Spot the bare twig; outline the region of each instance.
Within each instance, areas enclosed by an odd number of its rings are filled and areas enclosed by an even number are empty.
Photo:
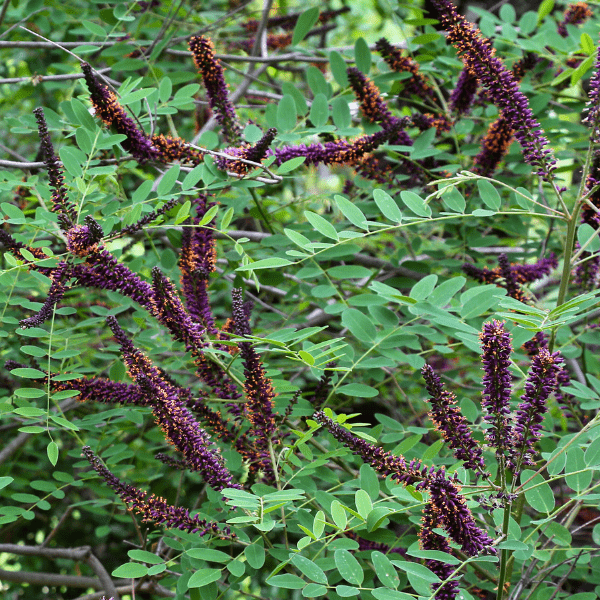
[[[0,80],[0,84],[6,84],[28,82],[32,82],[36,85],[42,82],[49,81],[70,80],[79,79],[84,77],[84,73],[75,73],[73,74],[47,75],[34,75],[23,77],[5,78]],[[105,73],[111,71],[111,67],[107,67],[97,70],[98,73]]]

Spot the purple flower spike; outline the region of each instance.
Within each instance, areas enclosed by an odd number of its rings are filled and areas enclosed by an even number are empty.
[[[145,133],[139,129],[132,118],[128,116],[125,110],[119,103],[115,94],[97,80],[90,65],[86,63],[81,63],[81,67],[84,73],[85,79],[90,95],[90,99],[98,117],[106,124],[114,127],[117,132],[128,137],[122,143],[124,149],[131,153],[138,162],[143,163],[148,161],[159,160],[159,153]]]
[[[448,33],[448,40],[455,46],[465,65],[488,91],[490,100],[496,104],[512,129],[523,150],[524,160],[538,169],[536,174],[547,177],[554,168],[555,162],[551,150],[546,149],[548,142],[542,133],[541,129],[530,108],[526,96],[520,91],[518,83],[514,76],[494,54],[491,42],[482,36],[479,30],[456,12],[456,7],[448,0],[432,0],[438,11],[441,23]]]
[[[484,324],[483,331],[480,336],[483,351],[482,360],[485,374],[483,379],[484,389],[482,396],[482,406],[486,412],[484,420],[492,426],[485,435],[488,444],[497,449],[497,455],[502,455],[503,451],[511,447],[513,434],[510,422],[510,402],[512,383],[509,369],[512,350],[509,333],[505,330],[504,323],[496,320]]]
[[[493,541],[486,532],[478,527],[470,510],[467,506],[464,498],[460,493],[460,487],[454,482],[447,479],[444,470],[441,469],[430,476],[427,487],[433,509],[437,514],[440,524],[455,542],[460,545],[463,552],[469,556],[475,556],[483,552],[495,554],[496,552],[492,545]]]
[[[473,104],[479,85],[478,79],[468,68],[464,67],[458,78],[456,86],[451,95],[449,102],[449,109],[459,117],[469,113]]]
[[[435,550],[451,554],[451,548],[448,539],[433,530],[442,526],[439,514],[433,504],[427,503],[424,507],[420,533],[419,531],[420,545],[423,550]],[[439,600],[455,600],[459,592],[457,580],[451,580],[445,584],[432,584],[432,591],[435,592],[435,598]],[[440,561],[427,559],[425,564],[431,570],[443,581],[449,577],[455,569],[452,565]]]
[[[207,93],[209,104],[222,128],[225,139],[230,143],[235,144],[239,143],[241,139],[241,129],[236,115],[234,106],[229,98],[227,85],[224,78],[224,72],[219,60],[215,56],[214,47],[211,40],[202,36],[192,36],[189,41],[189,48],[193,55],[194,62],[202,78]]]
[[[558,352],[551,353],[543,347],[533,359],[527,378],[525,386],[525,392],[518,407],[514,429],[515,442],[511,455],[511,467],[518,473],[523,465],[535,465],[534,457],[536,453],[534,449],[535,442],[541,437],[541,427],[547,408],[547,401],[552,392],[557,389],[558,381],[558,376],[562,369],[561,365],[563,361]]]
[[[104,234],[100,225],[90,216],[86,216],[85,221],[85,225],[71,228],[67,233],[67,250],[73,255],[84,258],[90,254],[98,252],[100,243]]]
[[[183,164],[196,166],[204,161],[205,153],[193,147],[182,139],[168,135],[158,134],[151,137],[151,142],[157,152],[157,160],[163,163],[175,162],[179,162]]]
[[[120,346],[128,373],[148,397],[157,423],[161,428],[167,440],[182,454],[182,458],[190,470],[199,472],[208,485],[218,491],[228,487],[240,488],[239,484],[234,483],[217,446],[213,443],[207,433],[199,425],[185,404],[185,394],[181,394],[178,388],[168,382],[146,355],[136,348],[118,324],[116,317],[108,316],[107,322]]]
[[[184,227],[182,237],[182,246],[179,264],[181,275],[181,284],[187,310],[193,320],[203,325],[210,334],[214,335],[218,334],[208,297],[208,283],[210,274],[215,271],[216,257],[215,242],[213,236],[214,219],[204,227],[197,226],[207,210],[213,206],[214,202],[209,203],[206,196],[202,195],[192,202],[196,210],[196,215],[193,220],[194,227]]]
[[[251,423],[251,428],[248,435],[255,437],[255,446],[261,459],[259,463],[253,468],[262,470],[265,474],[267,479],[272,480],[274,476],[269,447],[273,442],[276,430],[276,421],[273,413],[275,392],[270,381],[266,376],[263,365],[256,351],[250,342],[237,342],[244,365],[246,403],[244,407],[247,416]],[[233,288],[233,297],[232,303],[235,332],[238,336],[245,336],[251,334],[247,315],[242,298],[242,290]]]
[[[122,482],[104,466],[98,457],[96,457],[89,446],[85,446],[82,451],[94,470],[102,477],[107,484],[128,506],[128,510],[133,510],[142,516],[144,522],[153,522],[169,528],[174,528],[191,533],[196,533],[200,536],[211,534],[223,539],[231,539],[235,537],[226,526],[222,531],[215,522],[209,522],[196,516],[190,516],[189,511],[182,507],[169,505],[163,498],[158,497],[153,494],[149,496],[147,492]]]
[[[277,131],[275,128],[270,128],[254,146],[246,145],[236,148],[228,148],[222,151],[226,154],[257,163],[259,163],[266,157],[269,148],[275,138]],[[257,167],[238,160],[232,160],[221,157],[217,157],[215,161],[216,166],[222,170],[230,171],[240,176],[242,176]]]
[[[500,116],[490,125],[486,134],[481,143],[481,150],[473,159],[474,166],[473,171],[478,174],[486,176],[490,176],[497,170],[500,163],[508,151],[514,137],[513,127],[504,116]]]
[[[456,395],[445,390],[441,381],[430,365],[426,365],[420,370],[426,383],[427,390],[430,396],[431,409],[429,415],[438,429],[458,460],[463,460],[465,468],[473,469],[479,475],[486,475],[482,449],[473,438],[466,419],[461,413],[459,407],[455,406],[456,402]]]
[[[41,142],[41,148],[43,159],[48,173],[50,185],[53,189],[52,196],[52,211],[58,213],[58,221],[62,230],[65,231],[72,227],[77,220],[77,212],[74,204],[68,200],[67,190],[64,184],[64,175],[58,158],[55,153],[50,137],[42,108],[36,108],[34,111],[38,125],[38,131]]]
[[[375,84],[365,75],[358,69],[354,67],[349,67],[347,72],[350,85],[360,104],[361,111],[366,119],[373,123],[388,123],[394,120],[385,100],[381,97],[381,93]]]
[[[564,13],[562,21],[558,25],[558,33],[563,37],[568,37],[567,24],[578,25],[583,23],[593,16],[593,13],[586,2],[577,2],[568,6]]]

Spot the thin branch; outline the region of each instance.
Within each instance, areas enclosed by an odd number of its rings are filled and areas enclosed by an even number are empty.
[[[79,79],[84,77],[84,73],[76,73],[72,74],[48,75],[33,75],[29,76],[0,79],[0,84],[6,84],[26,82],[30,82],[36,85],[42,82],[48,81],[71,80]],[[109,66],[96,71],[99,73],[105,73],[112,70]]]

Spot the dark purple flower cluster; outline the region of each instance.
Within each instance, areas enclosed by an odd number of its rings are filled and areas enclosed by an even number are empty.
[[[217,523],[207,521],[196,516],[192,517],[186,508],[169,505],[165,499],[152,495],[148,496],[147,492],[122,482],[104,466],[98,457],[94,454],[89,446],[85,446],[82,451],[94,470],[100,475],[111,489],[128,505],[128,509],[142,515],[144,522],[152,522],[163,525],[168,528],[174,528],[191,533],[196,533],[200,536],[210,534],[223,539],[231,539],[235,537],[227,527],[220,529]]]
[[[225,81],[223,69],[219,61],[215,56],[214,47],[211,40],[203,36],[192,36],[189,41],[189,48],[193,55],[194,62],[201,76],[207,93],[209,104],[222,128],[225,139],[230,143],[235,144],[239,143],[241,139],[241,129],[234,106],[229,98],[228,87]]]
[[[511,447],[513,435],[512,426],[510,422],[510,403],[512,384],[512,378],[509,370],[511,359],[512,347],[509,334],[506,330],[503,322],[493,320],[484,324],[483,330],[480,336],[483,352],[482,359],[484,371],[482,401],[482,406],[486,412],[484,420],[491,425],[486,434],[486,439],[490,446],[496,448],[497,454],[502,455],[504,451]]]
[[[125,135],[127,139],[122,142],[123,147],[134,156],[137,161],[141,163],[149,161],[159,160],[159,153],[145,134],[127,114],[116,98],[115,94],[99,82],[94,74],[90,65],[84,62],[81,66],[90,95],[90,99],[94,107],[97,116],[108,126],[113,126],[118,133]]]
[[[537,174],[547,177],[554,167],[555,161],[550,150],[546,149],[548,142],[541,132],[540,126],[534,117],[526,97],[520,90],[516,78],[495,55],[490,41],[483,37],[477,28],[456,12],[456,7],[448,0],[433,0],[434,5],[438,11],[441,23],[448,33],[448,39],[457,49],[465,65],[488,91],[491,100],[498,106],[522,147],[525,161],[538,168]]]
[[[388,476],[404,485],[414,485],[416,489],[429,491],[434,510],[440,513],[440,523],[454,541],[470,556],[478,555],[482,550],[493,551],[491,545],[494,541],[476,525],[473,517],[462,496],[456,480],[447,479],[444,468],[427,467],[417,460],[412,460],[409,464],[401,454],[397,456],[354,435],[348,430],[334,422],[322,412],[318,411],[313,415],[313,419],[328,430],[335,438],[383,476]]]
[[[179,389],[167,381],[161,373],[139,349],[135,348],[118,324],[116,318],[109,316],[107,322],[120,346],[129,375],[148,397],[157,423],[163,431],[167,439],[180,452],[189,469],[199,472],[208,485],[218,491],[228,487],[240,487],[233,480],[225,465],[219,450],[194,418],[185,404],[185,398],[181,398]]]
[[[236,157],[236,158],[259,163],[266,157],[268,150],[276,136],[277,132],[276,128],[270,128],[255,145],[245,145],[240,147],[223,149],[223,153]],[[236,175],[243,176],[256,167],[244,162],[241,160],[233,160],[222,157],[218,157],[215,161],[216,166],[220,169],[235,173]]]
[[[481,143],[481,150],[473,159],[474,166],[473,171],[478,174],[485,176],[491,176],[498,168],[500,163],[507,152],[512,142],[514,135],[513,127],[504,116],[500,116],[495,121],[491,123],[486,134]]]
[[[406,91],[417,96],[426,101],[434,105],[438,105],[438,99],[434,89],[428,83],[426,79],[420,71],[418,63],[411,58],[402,56],[400,50],[389,43],[388,39],[382,38],[376,42],[375,47],[392,71],[397,72],[407,72],[411,73],[411,77],[407,80],[403,82]]]
[[[204,162],[205,153],[195,148],[180,138],[161,134],[156,134],[149,138],[157,154],[156,160],[163,163],[176,162],[194,166]]]
[[[471,109],[479,86],[479,82],[476,76],[465,66],[459,75],[456,85],[449,99],[449,109],[458,116],[467,115]]]
[[[533,458],[535,455],[534,444],[541,436],[541,427],[547,408],[547,401],[552,392],[557,389],[558,382],[557,378],[562,369],[561,365],[563,361],[558,352],[551,353],[545,348],[541,348],[533,360],[526,380],[525,391],[517,410],[514,428],[514,443],[511,452],[511,467],[519,473],[521,465],[535,465]]]
[[[570,4],[564,12],[563,19],[558,25],[558,33],[563,37],[568,37],[567,24],[577,25],[582,24],[594,15],[586,2],[575,2],[577,3]]]
[[[259,464],[251,465],[251,470],[262,470],[266,479],[270,480],[274,478],[272,461],[270,454],[270,447],[273,443],[277,443],[276,434],[276,423],[273,411],[275,392],[272,386],[271,380],[266,377],[263,365],[255,349],[250,342],[238,342],[238,347],[243,361],[244,369],[246,402],[244,406],[244,413],[251,423],[251,427],[248,435],[254,437],[257,453],[260,458]],[[236,334],[243,337],[251,334],[248,319],[249,315],[244,306],[241,289],[234,288],[232,294],[232,311]]]
[[[88,256],[89,254],[98,252],[99,246],[104,234],[100,225],[91,216],[86,216],[84,225],[71,227],[67,232],[67,250],[74,255],[83,258]]]
[[[473,438],[466,419],[461,413],[460,408],[456,406],[456,395],[446,390],[431,366],[426,364],[422,369],[421,373],[426,383],[427,390],[430,396],[431,409],[429,415],[436,427],[450,447],[454,452],[455,457],[459,460],[463,460],[465,468],[473,469],[480,475],[486,475],[482,449]]]
[[[423,514],[419,536],[421,548],[425,550],[435,550],[451,554],[451,548],[448,539],[433,530],[442,526],[439,513],[436,508],[432,503],[428,503],[423,510]],[[451,580],[444,584],[432,584],[432,590],[438,600],[455,600],[458,594],[458,582],[455,580]],[[435,560],[427,559],[425,565],[443,581],[445,580],[453,573],[454,569],[450,564]]]
[[[36,108],[34,112],[38,126],[38,131],[41,142],[41,152],[48,174],[50,186],[53,190],[52,195],[52,211],[58,213],[58,221],[62,230],[65,231],[72,227],[77,222],[77,212],[74,204],[69,201],[67,190],[64,184],[64,175],[58,158],[55,153],[50,137],[42,108]]]

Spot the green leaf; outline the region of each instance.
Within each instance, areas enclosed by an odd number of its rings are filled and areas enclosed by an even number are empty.
[[[365,267],[358,265],[340,265],[327,269],[327,272],[330,277],[337,279],[356,279],[369,278],[373,275],[373,271]]]
[[[421,564],[404,561],[394,561],[394,565],[408,573],[413,575],[429,583],[436,583],[441,581],[439,577],[429,569]]]
[[[188,588],[198,588],[203,587],[221,578],[221,569],[200,569],[193,574],[188,581]]]
[[[574,447],[568,450],[567,454],[565,472],[565,481],[568,486],[576,492],[580,492],[586,489],[589,485],[592,479],[593,474],[591,470],[585,470],[587,467],[584,456],[584,451],[578,447]],[[583,471],[579,473],[574,473],[577,471]]]
[[[379,392],[374,388],[370,386],[363,384],[355,383],[347,384],[340,386],[337,390],[338,393],[343,394],[349,396],[361,398],[370,398],[378,396]]]
[[[373,508],[372,502],[370,496],[365,490],[361,489],[356,491],[355,498],[355,504],[358,512],[365,520]]]
[[[344,129],[351,126],[351,115],[348,100],[344,97],[335,97],[332,102],[332,115],[335,126],[339,129]]]
[[[345,198],[339,195],[335,195],[334,198],[337,205],[340,211],[349,221],[357,227],[368,231],[368,225],[366,224],[367,218],[361,210],[351,202]]]
[[[336,585],[336,593],[341,597],[348,597],[357,596],[360,594],[360,590],[356,588],[348,586],[342,585]]]
[[[336,566],[341,576],[349,583],[360,586],[364,579],[364,572],[358,560],[346,549],[337,549],[334,554],[334,558]]]
[[[287,589],[301,589],[307,584],[304,580],[297,576],[292,574],[285,574],[281,575],[276,575],[268,579],[267,578],[267,583],[275,587]]]
[[[354,336],[361,341],[366,342],[372,342],[375,338],[377,334],[375,327],[370,319],[360,311],[354,308],[347,308],[342,314],[342,323],[344,327],[347,327]]]
[[[435,550],[423,550],[416,549],[412,550],[408,550],[407,553],[408,555],[428,560],[436,560],[447,564],[454,565],[460,564],[461,562],[459,559],[447,553]]]
[[[587,58],[574,70],[571,76],[571,86],[573,86],[592,68],[595,59],[595,55]]]
[[[347,523],[347,514],[339,501],[334,500],[331,505],[331,511],[332,519],[339,529],[345,530]]]
[[[438,275],[430,274],[415,284],[412,288],[409,294],[410,297],[420,301],[424,300],[431,294],[434,289],[438,279]]]
[[[333,77],[340,87],[345,88],[349,85],[349,82],[347,74],[347,66],[345,61],[340,53],[334,50],[330,52],[329,58],[330,60],[330,67]]]
[[[263,543],[261,538],[256,538],[251,545],[245,547],[244,554],[248,562],[252,568],[256,569],[260,569],[264,565],[265,561],[265,552]]]
[[[390,509],[385,507],[375,507],[368,516],[367,521],[367,529],[370,533],[376,530],[383,524],[390,512]]]
[[[182,190],[187,190],[195,187],[198,182],[202,179],[205,167],[204,164],[199,164],[194,167],[185,177],[182,183]]]
[[[555,503],[555,499],[553,491],[545,481],[542,475],[538,474],[530,481],[526,484],[525,497],[530,506],[536,511],[549,514],[554,509]],[[529,470],[524,470],[521,474],[521,481],[526,481],[536,472]]]
[[[304,575],[313,581],[325,585],[329,584],[327,578],[323,570],[311,560],[299,554],[295,554],[291,559],[292,564],[298,568]]]
[[[543,0],[538,9],[538,22],[540,22],[553,11],[555,2],[552,0]]]
[[[596,47],[591,37],[587,33],[583,32],[581,35],[580,44],[584,52],[589,55],[593,55],[596,51]]]
[[[152,564],[159,564],[165,562],[162,558],[150,552],[142,550],[135,549],[127,551],[128,556],[132,559],[141,562]]]
[[[370,71],[371,65],[371,53],[369,47],[367,43],[363,37],[359,37],[356,41],[354,49],[355,58],[356,66],[360,71],[366,75],[368,75]]]
[[[171,191],[176,182],[180,172],[181,168],[179,164],[175,164],[165,173],[158,184],[156,192],[159,197],[165,195]]]
[[[466,282],[466,277],[458,276],[444,282],[434,289],[432,293],[427,298],[428,302],[433,305],[441,308],[447,305],[455,294],[461,289],[463,288]]]
[[[431,209],[420,196],[412,192],[406,191],[402,191],[400,195],[403,202],[412,212],[419,216],[424,217],[431,217]]]
[[[99,36],[103,38],[107,35],[103,27],[97,24],[87,20],[83,20],[81,23],[84,27],[94,35]]]
[[[296,126],[297,120],[296,103],[291,95],[285,94],[279,102],[277,110],[277,123],[279,131],[291,131]]]
[[[579,244],[583,246],[588,243],[589,240],[591,240],[585,249],[589,252],[593,253],[600,250],[600,239],[597,234],[597,230],[587,223],[583,223],[585,224],[580,225],[577,232],[577,236]]]
[[[399,223],[402,221],[402,214],[398,206],[392,197],[386,192],[380,189],[375,189],[373,192],[373,196],[376,204],[383,216],[392,221]]]
[[[319,510],[316,514],[313,521],[313,533],[318,540],[322,535],[326,524],[325,515],[323,511]]]
[[[321,127],[325,125],[329,118],[329,104],[325,95],[321,93],[317,93],[313,99],[309,115],[311,121],[315,127]]]
[[[325,595],[328,591],[326,587],[322,585],[310,583],[302,590],[302,595],[305,597],[311,598]]]
[[[245,572],[245,563],[238,560],[234,560],[227,563],[226,566],[230,573],[236,577],[241,577]]]
[[[294,243],[300,247],[304,249],[312,242],[303,235],[293,230],[285,228],[284,231],[285,235]]]
[[[29,379],[37,379],[46,377],[45,373],[37,369],[26,367],[22,368],[16,368],[11,370],[10,373],[18,377]]]
[[[374,551],[371,553],[371,557],[375,570],[375,572],[381,583],[385,586],[394,589],[398,587],[400,580],[393,565],[386,555],[378,551]]]
[[[79,177],[83,175],[82,164],[87,163],[87,158],[85,154],[78,149],[72,147],[64,146],[59,149],[59,156],[67,172],[74,177]]]
[[[179,208],[174,221],[176,225],[186,221],[189,216],[191,207],[191,200],[186,200],[183,205]],[[211,208],[216,208],[216,206]],[[201,224],[206,224],[205,222]],[[206,216],[202,220],[207,217]],[[216,210],[215,213],[216,215]]]
[[[236,269],[237,271],[252,270],[270,268],[276,268],[290,265],[292,263],[286,259],[278,257],[271,257],[273,258],[262,259],[245,266],[239,267]]]
[[[315,230],[319,232],[326,237],[338,241],[339,237],[337,231],[334,226],[325,219],[319,215],[313,212],[309,211],[304,211],[304,214],[307,220],[308,220]]]
[[[149,568],[137,562],[131,562],[120,566],[112,572],[112,577],[132,579],[139,578],[146,576]]]
[[[306,156],[299,156],[286,161],[280,165],[277,169],[277,173],[281,175],[290,172],[298,167],[303,164],[306,160]]]
[[[362,464],[360,470],[360,486],[362,490],[366,491],[370,498],[374,501],[378,499],[380,489],[378,476],[374,470],[370,465]]]
[[[295,45],[304,39],[310,30],[316,23],[319,17],[319,7],[312,7],[301,13],[294,28],[292,39],[292,45]]]
[[[319,69],[312,65],[310,65],[306,70],[306,74],[307,82],[314,96],[316,96],[320,93],[324,95],[328,99],[332,96],[332,87],[326,80],[323,74]]]
[[[48,444],[47,449],[47,455],[50,462],[53,466],[56,466],[58,459],[59,453],[59,449],[57,443],[53,441]]]
[[[186,551],[187,555],[193,558],[209,561],[222,563],[226,563],[232,560],[231,556],[225,552],[210,548],[194,548]]]
[[[4,477],[0,477],[0,489],[2,489],[6,487],[11,484],[14,480],[14,478],[9,476],[2,476]]]

